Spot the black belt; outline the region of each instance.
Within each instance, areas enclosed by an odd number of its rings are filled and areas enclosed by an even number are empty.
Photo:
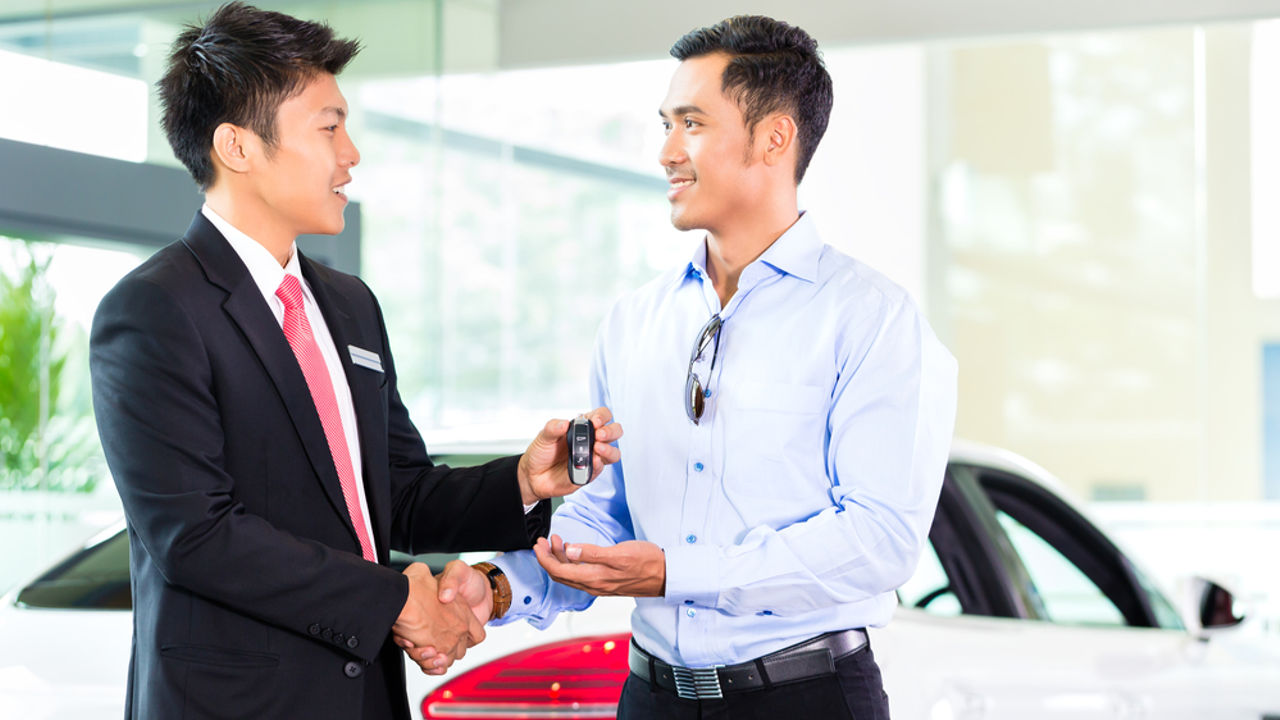
[[[706,668],[690,668],[671,665],[641,649],[633,639],[630,645],[629,662],[630,671],[642,679],[686,699],[705,699],[722,698],[724,693],[748,690],[835,674],[835,661],[864,648],[868,641],[867,633],[860,628],[829,633],[744,663]]]

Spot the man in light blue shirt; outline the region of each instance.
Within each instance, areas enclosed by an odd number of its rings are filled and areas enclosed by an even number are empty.
[[[629,432],[619,443],[623,460],[566,501],[553,519],[551,541],[495,560],[486,578],[462,565],[452,566],[441,583],[443,601],[458,591],[480,616],[504,623],[523,618],[543,628],[561,611],[585,609],[598,594],[634,596],[632,670],[619,705],[620,717],[699,717],[719,712],[731,717],[887,717],[887,704],[864,628],[887,624],[896,605],[895,590],[912,574],[931,525],[953,430],[957,366],[905,291],[870,268],[823,243],[811,218],[797,209],[796,188],[827,125],[832,87],[813,40],[804,31],[767,18],[739,17],[687,34],[671,50],[681,61],[660,111],[667,137],[660,158],[668,179],[674,226],[708,231],[687,262],[618,301],[599,330],[593,365],[593,403],[609,407]]]

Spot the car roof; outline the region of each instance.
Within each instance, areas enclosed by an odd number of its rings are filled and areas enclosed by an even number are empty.
[[[1012,451],[976,442],[956,438],[953,441],[949,456],[949,464],[977,465],[986,467],[1022,477],[1051,491],[1065,500],[1077,511],[1081,511],[1081,504],[1070,489],[1048,470],[1026,458]]]

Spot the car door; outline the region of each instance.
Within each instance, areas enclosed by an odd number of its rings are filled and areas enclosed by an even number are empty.
[[[971,474],[948,469],[931,532],[914,575],[898,590],[900,605],[891,624],[872,633],[872,644],[882,671],[894,718],[977,720],[988,718],[1038,718],[1044,716],[1019,710],[1035,704],[1012,696],[1043,693],[1043,687],[1057,687],[1057,674],[1028,662],[1027,655],[1033,644],[1026,637],[1024,620],[1034,599],[1021,593],[1026,584],[1009,581],[1007,560],[1014,552],[997,524],[993,508]],[[991,683],[991,674],[1019,673],[1019,681]]]
[[[899,592],[901,606],[893,623],[873,635],[895,717],[965,720],[1256,717],[1222,696],[1232,683],[1206,656],[1211,650],[1184,629],[1175,611],[1107,537],[1046,486],[1007,469],[975,464],[950,465],[929,543],[915,574]]]
[[[1005,663],[996,659],[985,680],[992,717],[1097,718],[1258,718],[1256,711],[1232,706],[1228,677],[1211,661],[1209,644],[1187,632],[1174,608],[1132,562],[1102,532],[1047,485],[1006,470],[971,465],[956,472],[970,474],[989,500],[998,524],[1015,555],[1006,559],[1011,582],[1024,584],[1022,595],[1032,598],[1019,630],[1007,635],[1018,639],[999,642],[1010,656]]]
[[[1080,666],[1085,649],[1064,647],[1074,641],[1084,646],[1088,641],[1045,623],[1027,621],[1043,616],[1042,602],[1006,531],[1000,526],[999,515],[971,467],[950,466],[926,547],[914,576],[899,590],[900,606],[892,624],[873,633],[873,645],[882,667],[894,717],[960,720],[1057,720],[1117,717],[1111,710],[1119,700],[1114,691]],[[1044,632],[1061,635],[1053,651],[1045,646]]]

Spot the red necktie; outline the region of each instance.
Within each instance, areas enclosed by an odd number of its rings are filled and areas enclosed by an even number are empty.
[[[284,304],[283,332],[302,370],[323,427],[349,514],[361,545],[363,557],[372,562],[378,562],[365,525],[349,451],[331,377],[315,339],[303,305],[303,292],[299,279],[287,273],[276,293]]]

